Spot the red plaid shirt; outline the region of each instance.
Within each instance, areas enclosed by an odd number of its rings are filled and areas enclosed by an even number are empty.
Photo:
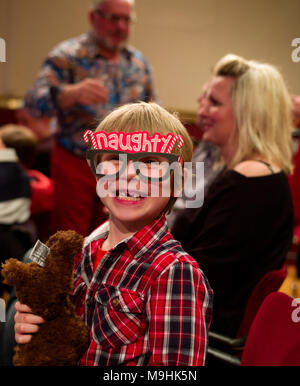
[[[93,263],[99,243],[108,235],[109,221],[98,228],[86,239],[82,254],[75,263],[75,280],[73,299],[78,313],[90,329],[90,346],[80,361],[80,365],[97,365],[108,366],[125,365],[129,366],[142,365],[203,365],[205,360],[212,307],[212,291],[207,280],[194,259],[184,252],[179,242],[175,240],[169,232],[164,215],[127,239],[118,244],[104,256],[93,275]]]

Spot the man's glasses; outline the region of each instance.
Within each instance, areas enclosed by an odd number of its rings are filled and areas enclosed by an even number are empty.
[[[135,171],[139,178],[148,181],[150,180],[154,182],[166,180],[170,175],[170,167],[173,162],[176,162],[175,167],[179,166],[178,159],[179,161],[179,155],[174,154],[142,152],[144,153],[128,153],[119,151],[107,150],[87,150],[87,158],[90,162],[91,169],[96,177],[100,178],[104,177],[109,178],[119,178],[125,171],[129,161],[132,160]]]
[[[130,24],[133,20],[131,16],[128,16],[116,14],[107,14],[98,9],[97,8],[94,12],[101,17],[112,24],[116,24],[121,21],[122,21],[126,24]]]

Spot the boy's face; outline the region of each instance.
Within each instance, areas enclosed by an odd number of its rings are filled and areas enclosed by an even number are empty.
[[[109,211],[111,219],[118,223],[119,227],[127,227],[141,228],[159,216],[161,212],[165,209],[169,202],[172,189],[173,174],[170,174],[170,159],[168,155],[150,153],[152,154],[142,153],[134,155],[132,160],[130,154],[120,154],[108,151],[103,153],[96,166],[96,174],[105,176],[97,179],[97,192],[102,202]]]

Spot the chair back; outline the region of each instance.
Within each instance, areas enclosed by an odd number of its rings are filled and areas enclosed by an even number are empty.
[[[285,264],[281,269],[269,271],[262,277],[252,292],[247,303],[243,319],[238,331],[237,336],[238,338],[242,337],[247,336],[251,325],[254,318],[259,308],[266,296],[275,291],[278,291],[281,286],[287,275],[287,269]]]
[[[300,366],[300,306],[295,299],[281,292],[273,292],[266,297],[258,311],[250,329],[242,356],[241,363],[242,366]]]

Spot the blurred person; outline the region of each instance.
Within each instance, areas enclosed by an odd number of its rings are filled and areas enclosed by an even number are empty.
[[[260,279],[269,271],[281,268],[285,261],[293,237],[293,210],[287,175],[292,172],[291,151],[291,136],[292,128],[291,100],[282,77],[274,66],[247,60],[235,55],[226,55],[215,66],[212,77],[206,85],[206,90],[199,102],[199,114],[203,123],[203,139],[215,145],[219,148],[225,168],[212,183],[204,200],[203,206],[197,209],[186,209],[173,226],[172,232],[175,238],[181,241],[183,248],[194,257],[206,274],[215,294],[212,326],[213,330],[233,337],[237,334],[249,296]]]
[[[28,113],[23,106],[22,108],[18,109],[16,115],[16,123],[19,125],[24,126],[30,129],[36,136],[38,141],[35,153],[35,158],[32,164],[32,168],[39,171],[48,177],[50,177],[50,164],[51,154],[54,144],[54,136],[56,132],[56,118],[43,117],[41,118],[36,118]]]
[[[293,173],[290,176],[289,180],[293,199],[294,209],[295,222],[296,230],[295,228],[296,234],[295,232],[299,244],[300,238],[300,180],[300,147],[299,136],[296,142],[298,142],[293,159],[294,167]],[[300,96],[292,95],[293,111],[293,121],[294,127],[300,129]]]
[[[11,257],[21,259],[25,253],[32,245],[31,233],[28,229],[28,224],[30,217],[31,194],[29,177],[19,162],[15,149],[6,147],[0,136],[0,247],[0,263]],[[2,283],[2,276],[0,279],[0,297],[4,296],[4,293],[9,291],[9,287]]]
[[[192,161],[192,180],[190,186],[191,191],[189,191],[187,195],[185,191],[181,195],[176,201],[172,211],[167,217],[168,225],[171,231],[176,220],[187,207],[189,201],[195,201],[196,197],[205,197],[211,184],[223,167],[218,163],[219,159],[219,148],[212,143],[206,141],[201,138],[199,142],[197,141],[194,147]],[[196,165],[197,163],[203,163],[203,173],[204,175],[202,179],[198,176]],[[203,132],[201,116],[198,116],[196,126],[200,132]],[[198,102],[202,101],[202,96],[199,96]]]
[[[300,128],[300,96],[296,95],[291,95],[292,102],[293,106],[293,121],[294,127],[299,128]]]
[[[53,232],[59,229],[73,229],[85,236],[100,222],[107,218],[95,194],[95,182],[90,173],[85,158],[87,148],[82,137],[86,129],[94,129],[101,120],[115,107],[131,102],[143,101],[147,102],[155,99],[150,65],[141,52],[127,45],[132,23],[135,16],[134,0],[95,0],[89,13],[90,32],[63,42],[53,49],[45,60],[37,79],[25,97],[25,107],[28,112],[36,117],[56,117],[58,130],[55,136],[56,142],[52,151],[51,168],[51,176],[54,182]]]
[[[298,144],[293,158],[294,168],[293,172],[290,176],[289,181],[290,186],[293,200],[294,210],[294,245],[296,245],[298,250],[296,258],[297,274],[298,278],[300,278],[300,151],[299,132],[297,140]],[[295,128],[300,129],[300,96],[292,95],[293,111],[293,123]]]
[[[49,219],[49,215],[53,208],[53,181],[39,170],[33,169],[32,165],[36,162],[35,161],[38,149],[38,137],[32,130],[24,126],[16,124],[8,124],[0,127],[0,136],[6,148],[15,149],[18,159],[30,181],[31,197],[31,203],[30,208],[31,218],[36,226],[36,229],[30,229],[34,239],[37,235],[42,240],[47,239],[50,234]]]

